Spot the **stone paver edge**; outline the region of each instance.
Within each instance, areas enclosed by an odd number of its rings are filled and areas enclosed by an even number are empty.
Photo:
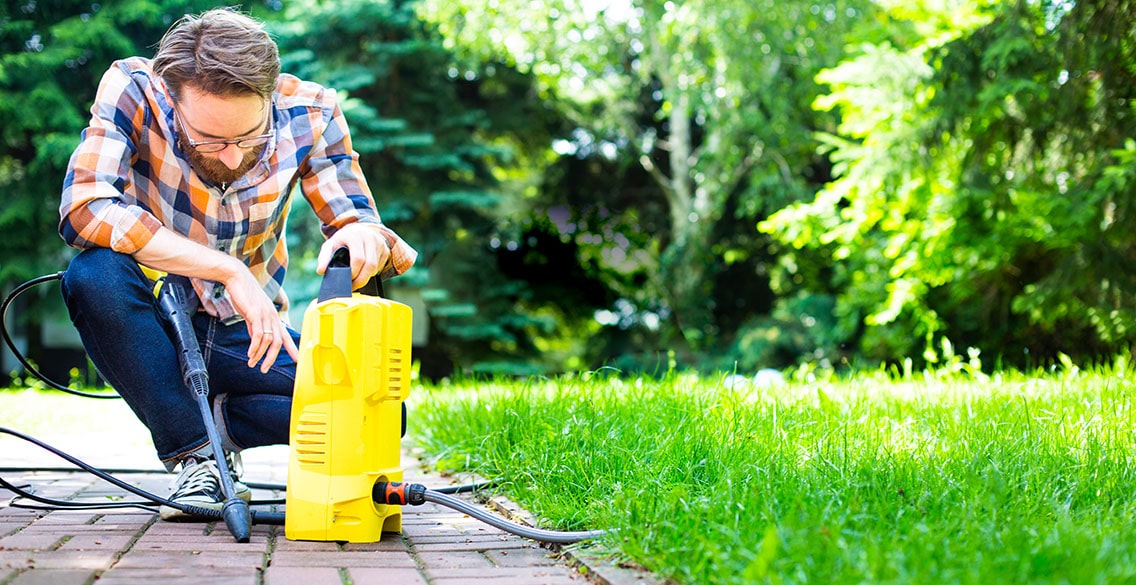
[[[662,579],[645,569],[625,567],[614,563],[604,556],[581,547],[550,544],[542,544],[561,555],[569,565],[577,569],[587,579],[600,585],[671,585],[669,581]],[[535,517],[516,503],[503,496],[498,495],[488,499],[485,505],[510,521],[531,527],[537,527]],[[475,474],[462,474],[465,481],[469,483],[482,483],[488,480]],[[451,475],[434,470],[434,474],[450,479],[454,479]],[[428,465],[418,454],[417,458],[422,466]]]
[[[670,585],[668,581],[662,579],[645,569],[638,567],[626,567],[612,562],[607,557],[582,547],[557,545],[547,545],[560,554],[568,564],[574,567],[590,580],[601,585]],[[504,496],[496,496],[488,500],[488,506],[512,521],[531,527],[536,527],[535,518],[528,512]]]

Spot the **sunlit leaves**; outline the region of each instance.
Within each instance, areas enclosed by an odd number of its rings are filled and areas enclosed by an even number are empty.
[[[497,56],[536,76],[546,97],[582,129],[572,134],[602,140],[613,149],[604,156],[637,162],[655,183],[656,197],[665,205],[671,222],[656,236],[659,240],[658,274],[646,274],[649,296],[665,301],[681,323],[684,339],[705,348],[717,334],[712,324],[712,281],[727,249],[736,260],[739,248],[714,246],[714,234],[725,222],[758,217],[809,192],[807,172],[817,159],[809,128],[830,127],[833,116],[809,110],[818,86],[811,80],[817,71],[836,62],[849,31],[872,6],[852,0],[828,2],[753,2],[745,0],[692,0],[681,2],[650,0],[595,1],[565,0],[535,3],[524,0],[495,0],[489,3],[426,0],[421,12],[440,29],[454,49],[477,57]],[[763,252],[759,241],[743,254],[751,258]]]
[[[1102,72],[1134,61],[1130,21],[1114,21],[1128,3],[1107,1],[1067,5],[1058,10],[1026,3],[1008,3],[922,19],[923,42],[902,50],[883,43],[863,48],[861,54],[817,77],[832,88],[815,106],[843,114],[837,137],[825,137],[839,177],[810,202],[785,209],[761,226],[797,248],[829,247],[842,303],[859,307],[868,328],[861,346],[885,357],[917,353],[917,345],[945,335],[991,345],[993,351],[1031,351],[1037,356],[1068,343],[1089,353],[1131,337],[1136,308],[1130,299],[1136,281],[1131,276],[1132,231],[1117,231],[1117,223],[1128,219],[1127,174],[1119,139],[1136,134],[1129,102],[1136,91],[1131,78]],[[892,7],[899,17],[928,9],[928,3]]]

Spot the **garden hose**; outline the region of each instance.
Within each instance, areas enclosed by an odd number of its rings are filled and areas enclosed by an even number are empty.
[[[445,506],[463,513],[495,527],[522,537],[537,541],[558,544],[568,544],[604,536],[608,531],[598,530],[568,532],[539,529],[512,522],[489,513],[464,501],[428,488],[421,484],[393,482],[377,482],[373,488],[372,498],[375,502],[393,505],[419,505],[429,502]]]

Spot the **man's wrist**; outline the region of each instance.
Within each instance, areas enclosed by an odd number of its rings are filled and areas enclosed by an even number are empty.
[[[224,260],[220,262],[219,267],[221,274],[218,280],[228,288],[237,280],[249,273],[248,268],[242,261],[235,257],[219,252],[224,256]]]

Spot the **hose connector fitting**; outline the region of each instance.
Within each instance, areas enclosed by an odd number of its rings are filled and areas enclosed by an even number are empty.
[[[372,497],[375,503],[391,505],[420,505],[426,502],[425,494],[428,488],[422,484],[395,482],[376,482],[372,490]]]

